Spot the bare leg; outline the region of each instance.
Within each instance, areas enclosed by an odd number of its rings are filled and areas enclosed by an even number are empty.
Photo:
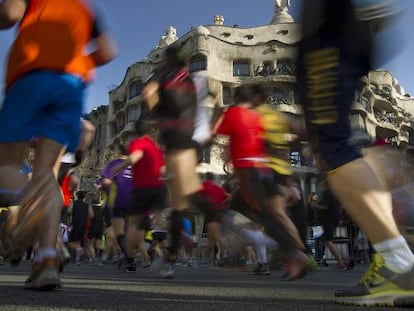
[[[166,158],[167,166],[167,171],[171,178],[170,186],[171,194],[171,204],[174,211],[185,211],[189,206],[188,196],[198,191],[201,187],[201,183],[197,173],[196,174],[197,158],[196,149],[188,149],[184,150],[172,151],[168,153]]]
[[[275,195],[270,201],[271,210],[271,214],[278,220],[279,225],[281,225],[285,228],[285,232],[289,237],[290,242],[291,241],[290,246],[296,249],[300,250],[304,252],[305,251],[305,247],[300,237],[299,232],[289,216],[287,215],[285,198],[279,195]]]
[[[221,252],[221,256],[223,256],[223,254],[227,248],[228,250],[226,241],[223,238],[221,232],[221,225],[220,223],[216,221],[212,221],[207,224],[208,237],[207,250],[207,255],[208,253],[210,257],[214,252],[214,248],[217,242],[217,245]]]
[[[127,239],[127,254],[128,258],[133,258],[135,254],[135,250],[137,249],[138,240],[137,242],[137,229],[136,229],[139,222],[139,216],[137,215],[129,215],[127,218],[127,235],[126,233]]]
[[[201,183],[198,174],[196,173],[197,159],[197,154],[195,149],[188,149],[184,150],[179,150],[169,151],[166,156],[167,171],[171,180],[170,182],[171,204],[173,210],[171,214],[170,224],[171,244],[169,250],[169,256],[168,260],[175,261],[176,254],[181,246],[181,240],[183,227],[182,220],[182,212],[190,207],[189,196],[197,192],[201,188]]]
[[[344,165],[334,172],[328,175],[328,181],[331,188],[346,210],[362,231],[365,232],[369,239],[373,244],[400,236],[399,230],[393,218],[391,196],[385,188],[383,183],[377,177],[371,166],[366,163],[365,159],[361,158],[353,161]]]
[[[138,249],[141,255],[143,265],[146,265],[150,258],[145,245],[145,235],[146,231],[141,229],[137,231],[137,239]]]
[[[62,201],[61,191],[56,178],[60,163],[60,159],[66,149],[63,146],[47,138],[40,138],[36,146],[36,153],[32,179],[28,185],[24,195],[18,217],[18,223],[13,234],[16,243],[20,246],[25,248],[32,245],[36,237],[39,243],[39,248],[55,248],[56,244],[56,239],[59,229]]]
[[[325,244],[326,246],[335,258],[337,260],[338,264],[339,267],[343,267],[346,268],[346,266],[342,259],[342,257],[340,253],[332,241],[325,241]]]
[[[20,170],[24,162],[26,152],[26,148],[27,144],[24,142],[22,143],[10,143],[0,144],[0,189],[8,191],[13,192],[17,190],[21,190],[26,184],[28,180],[26,176],[20,173]],[[6,195],[5,199],[12,199],[14,198]]]

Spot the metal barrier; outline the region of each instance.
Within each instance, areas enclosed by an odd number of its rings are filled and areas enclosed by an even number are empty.
[[[356,263],[368,263],[370,260],[370,246],[366,236],[355,224],[349,223],[351,224],[343,224],[337,227],[335,232],[333,241],[340,252],[345,261],[352,259]],[[193,243],[193,258],[196,260],[208,260],[209,254],[206,254],[208,233],[204,233],[200,235],[192,235]],[[318,226],[308,228],[308,237],[307,242],[316,257],[318,257],[318,244],[323,244],[321,237],[323,232],[322,227]],[[316,259],[324,259],[329,262],[335,262],[334,256],[333,256],[325,246],[321,258]]]
[[[370,261],[370,245],[366,236],[356,225],[351,223],[352,224],[344,224],[337,227],[335,231],[333,240],[332,241],[338,249],[342,257],[345,261],[352,260],[356,263],[366,263]],[[328,249],[323,244],[322,237],[323,230],[321,226],[311,227],[309,231],[312,235],[308,239],[308,244],[312,249],[317,260],[325,260],[328,262],[335,261],[334,257]]]

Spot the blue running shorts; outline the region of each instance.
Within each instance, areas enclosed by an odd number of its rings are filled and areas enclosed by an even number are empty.
[[[55,141],[67,147],[67,151],[71,152],[75,152],[79,143],[81,132],[80,118],[82,114],[85,85],[83,81],[78,77],[73,75],[46,71],[34,71],[22,77],[18,80],[6,91],[5,98],[0,110],[0,143],[23,142],[39,137],[45,137]]]

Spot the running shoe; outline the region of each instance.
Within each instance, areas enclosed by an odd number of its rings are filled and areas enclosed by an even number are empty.
[[[141,265],[142,268],[147,268],[151,266],[151,260],[149,259],[147,260],[142,262]]]
[[[346,264],[345,263],[339,264],[339,263],[335,265],[332,269],[338,271],[342,271],[340,270],[344,271],[348,270],[348,268]]]
[[[32,272],[30,277],[26,281],[24,286],[26,289],[39,290],[53,290],[61,287],[61,284],[59,274],[59,261],[57,257],[52,258],[45,258],[38,262],[34,262],[32,265]]]
[[[159,271],[161,271],[165,263],[165,261],[163,257],[156,257],[153,261],[151,267],[150,265],[150,269],[151,271],[159,273]]]
[[[174,264],[170,263],[166,263],[163,267],[159,272],[159,275],[163,278],[170,279],[174,278],[175,274],[174,269]]]
[[[335,293],[336,302],[342,304],[364,306],[377,306],[400,307],[414,307],[414,267],[409,271],[405,273],[396,273],[386,267],[383,258],[379,255],[375,253],[373,260],[364,276],[361,279],[353,288],[338,290]]]
[[[131,273],[135,273],[137,268],[137,264],[134,262],[129,262],[131,263],[127,263],[125,267],[125,272]]]
[[[4,249],[3,255],[5,260],[12,266],[16,266],[21,262],[23,255],[21,250],[12,245],[12,246],[6,248],[5,246]]]
[[[266,276],[271,274],[270,269],[268,265],[263,263],[258,263],[255,268],[254,267],[253,273],[257,275],[264,275]]]
[[[163,278],[174,278],[174,263],[167,261],[165,258],[161,257],[157,257],[153,262],[150,268],[151,271],[158,273],[159,276]]]
[[[69,252],[65,246],[62,246],[62,248],[57,249],[59,261],[59,272],[62,273],[64,269],[65,266],[70,263],[71,257],[70,253]]]
[[[309,271],[311,272],[320,270],[319,266],[314,256],[310,254],[307,255],[307,256],[309,260]]]

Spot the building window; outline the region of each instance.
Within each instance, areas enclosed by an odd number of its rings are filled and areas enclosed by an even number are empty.
[[[116,124],[114,123],[113,122],[110,126],[110,134],[112,138],[117,135]]]
[[[129,95],[128,99],[129,99],[133,98],[137,96],[141,93],[143,86],[141,82],[134,82],[130,84],[129,89]]]
[[[277,89],[273,89],[271,96],[268,99],[268,103],[276,106],[284,104],[287,105],[289,104],[288,99],[287,101],[286,96],[282,90],[275,88]]]
[[[267,76],[271,75],[275,73],[275,71],[273,68],[273,63],[268,61],[266,62],[265,62],[256,69],[256,71],[255,75],[258,76]]]
[[[94,137],[95,145],[98,145],[101,137],[102,129],[102,125],[98,125],[96,129],[96,132]]]
[[[116,132],[117,134],[123,130],[125,126],[125,114],[122,112],[118,114],[115,121],[116,125]]]
[[[113,104],[113,110],[114,112],[112,113],[116,113],[121,110],[124,104],[122,101],[114,101]]]
[[[199,159],[201,163],[205,163],[209,164],[211,161],[211,147],[210,145],[206,145],[201,151],[200,155],[200,159]]]
[[[223,105],[230,105],[232,102],[232,91],[230,87],[223,87],[223,93],[222,97]]]
[[[245,77],[250,76],[250,63],[247,61],[235,61],[233,64],[233,76],[240,76]]]
[[[191,72],[195,72],[205,70],[207,69],[207,59],[205,55],[199,54],[200,55],[193,56],[190,61],[189,67],[189,71]]]
[[[361,102],[361,93],[359,91],[355,91],[354,96],[355,103],[356,102]]]
[[[294,75],[294,67],[291,60],[287,59],[281,59],[283,60],[279,60],[277,64],[276,73],[282,75]]]
[[[291,166],[298,167],[302,166],[302,160],[300,152],[296,151],[292,151],[290,154],[290,158]]]
[[[128,113],[128,117],[127,115],[128,121],[128,123],[132,122],[137,121],[140,115],[140,106],[135,106],[130,108],[129,107]]]
[[[361,99],[361,104],[367,112],[371,113],[371,106],[369,101],[366,97],[362,96]]]

